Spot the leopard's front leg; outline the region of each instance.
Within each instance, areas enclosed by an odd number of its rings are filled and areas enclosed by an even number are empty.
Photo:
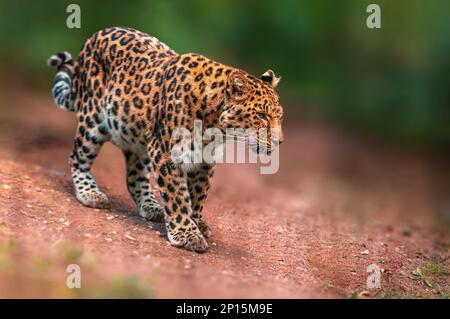
[[[179,247],[198,252],[204,252],[209,247],[203,235],[193,217],[193,213],[190,195],[188,189],[186,178],[180,168],[168,158],[155,163],[155,168],[156,180],[164,203],[165,211],[165,217],[168,239],[173,246]]]
[[[208,226],[202,219],[202,215],[203,205],[206,199],[210,186],[210,181],[214,173],[215,165],[203,164],[197,171],[193,172],[188,172],[187,175],[188,188],[189,190],[191,200],[193,212],[193,219],[197,224],[200,230],[206,238],[211,237],[211,233]]]

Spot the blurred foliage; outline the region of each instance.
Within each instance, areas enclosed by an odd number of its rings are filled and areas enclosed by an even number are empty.
[[[66,24],[66,6],[73,1],[54,1],[50,0],[22,1],[0,0],[0,65],[8,72],[21,72],[28,77],[48,87],[51,81],[51,71],[46,69],[45,62],[49,54],[66,49],[75,54],[90,35],[101,28],[118,25],[133,27],[157,37],[179,52],[197,52],[227,64],[238,66],[254,74],[261,74],[268,68],[272,68],[283,77],[279,91],[287,110],[300,110],[326,116],[351,128],[360,128],[373,135],[398,142],[442,147],[450,144],[450,8],[450,0],[370,0],[328,0],[244,1],[240,0],[140,1],[77,1],[82,11],[82,29],[67,29]],[[372,31],[366,27],[367,7],[370,3],[380,4],[382,12],[382,29]]]

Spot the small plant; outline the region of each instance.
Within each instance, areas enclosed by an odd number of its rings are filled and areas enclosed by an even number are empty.
[[[418,267],[413,271],[412,272],[412,276],[414,276],[410,278],[415,279],[419,279],[427,286],[431,288],[433,288],[433,285],[430,279],[426,278],[423,274],[422,269],[419,267]]]

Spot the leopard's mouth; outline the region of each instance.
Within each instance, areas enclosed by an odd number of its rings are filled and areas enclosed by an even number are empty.
[[[272,152],[272,147],[271,147],[260,142],[249,142],[249,145],[253,152],[254,152],[257,154],[270,155]]]
[[[236,134],[228,134],[225,128],[220,128],[221,131],[224,137],[224,142],[226,140],[230,140],[244,143],[248,143],[252,151],[257,154],[269,155],[273,152],[273,148],[277,147],[280,143],[268,143],[264,141],[259,140],[259,138],[255,135],[238,134],[240,131],[233,132]]]

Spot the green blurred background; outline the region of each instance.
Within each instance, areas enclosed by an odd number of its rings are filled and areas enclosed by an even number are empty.
[[[229,0],[157,1],[76,1],[81,7],[81,29],[67,29],[66,24],[66,6],[75,1],[16,1],[0,0],[0,78],[7,82],[9,78],[21,78],[30,89],[49,90],[54,70],[47,69],[45,62],[49,55],[65,49],[76,55],[84,42],[90,35],[101,28],[118,25],[133,27],[157,37],[180,53],[197,52],[224,63],[238,66],[257,76],[270,67],[283,78],[279,90],[287,114],[306,114],[320,117],[354,131],[397,145],[416,145],[442,150],[450,146],[450,1],[446,0],[354,0],[278,1],[270,0],[248,1]],[[382,29],[367,29],[367,6],[370,2],[381,5]]]

